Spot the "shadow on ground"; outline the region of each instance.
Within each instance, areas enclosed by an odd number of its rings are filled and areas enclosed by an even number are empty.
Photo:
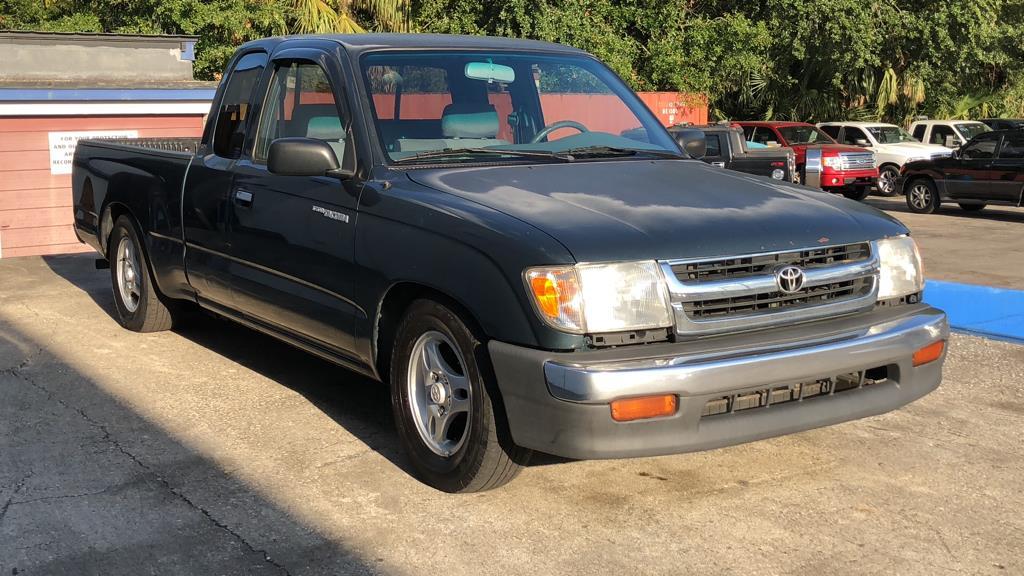
[[[194,448],[186,445],[114,397],[61,356],[51,343],[39,341],[16,328],[7,314],[0,314],[0,459],[0,574],[288,574],[299,568],[312,573],[380,573],[380,569],[336,541],[332,541]],[[80,265],[75,260],[61,259],[55,267]]]
[[[963,210],[955,202],[944,202],[934,214],[938,215],[951,216],[973,220],[984,220],[1017,223],[1024,223],[1024,212],[1014,211],[1012,207],[991,205],[980,211],[970,212]],[[896,213],[912,213],[907,206],[903,197],[896,196],[888,198],[872,197],[865,199],[865,203],[879,209]]]

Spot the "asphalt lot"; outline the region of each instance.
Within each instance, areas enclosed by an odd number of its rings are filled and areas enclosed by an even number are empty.
[[[943,384],[936,392],[899,411],[862,421],[707,453],[622,461],[570,462],[541,459],[505,489],[465,497],[435,492],[411,478],[396,444],[385,389],[263,336],[220,320],[202,318],[181,331],[144,335],[123,331],[114,320],[107,271],[94,271],[90,255],[0,260],[0,574],[683,574],[1024,574],[1024,499],[1019,486],[1024,474],[1024,346],[954,335]],[[967,216],[952,208],[931,217],[895,212],[910,225],[924,250],[929,277],[1024,288],[1023,210],[994,210]],[[898,206],[893,200],[872,199],[873,205]]]

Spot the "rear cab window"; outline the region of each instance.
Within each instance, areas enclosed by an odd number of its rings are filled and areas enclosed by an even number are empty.
[[[268,55],[264,52],[251,52],[239,58],[229,74],[216,115],[212,137],[212,150],[215,155],[227,159],[236,159],[240,157],[245,139],[247,126],[254,96],[261,77],[268,61]]]

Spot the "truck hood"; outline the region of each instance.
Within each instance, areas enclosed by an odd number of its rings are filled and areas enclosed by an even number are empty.
[[[693,160],[637,160],[411,170],[406,175],[419,184],[481,204],[526,222],[560,241],[579,262],[714,257],[857,242],[908,233],[899,221],[869,206],[801,186],[725,170]]]
[[[823,152],[831,152],[838,153],[842,152],[851,153],[866,153],[871,151],[864,148],[850,145],[834,143],[827,143],[823,144],[804,144],[792,145],[792,147],[815,148],[821,148]]]
[[[908,157],[921,158],[925,158],[929,157],[933,154],[943,154],[947,156],[951,154],[951,150],[943,146],[928,144],[917,142],[906,142],[902,143],[879,144],[872,149],[878,153],[886,153],[904,155]]]

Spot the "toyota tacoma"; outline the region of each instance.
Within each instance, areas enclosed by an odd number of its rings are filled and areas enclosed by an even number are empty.
[[[243,44],[227,65],[201,139],[80,141],[72,164],[75,231],[109,266],[117,318],[126,329],[143,332],[171,329],[185,307],[201,307],[389,385],[399,439],[418,478],[446,492],[492,489],[512,479],[535,451],[576,459],[650,456],[708,449],[782,435],[890,411],[938,387],[949,333],[946,316],[921,301],[923,281],[918,250],[902,223],[870,207],[787,182],[727,171],[702,163],[703,133],[683,130],[676,141],[620,78],[586,52],[550,43],[486,37],[369,35],[278,37]]]

